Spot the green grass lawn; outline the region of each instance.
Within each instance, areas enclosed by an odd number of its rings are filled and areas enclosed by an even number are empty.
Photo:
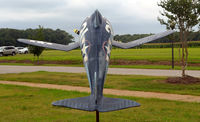
[[[149,48],[145,49],[114,49],[112,50],[111,59],[118,59],[135,60],[140,60],[157,61],[171,61],[171,48]],[[189,48],[189,62],[195,63],[196,62],[200,62],[200,52],[199,54],[200,48]],[[176,48],[174,50],[175,57],[175,61],[179,61],[179,50],[180,49]]]
[[[131,75],[112,75],[108,74],[106,80],[104,88],[116,89],[129,90],[145,91],[158,92],[172,93],[179,94],[184,94],[195,95],[200,96],[200,84],[186,84],[188,85],[182,84],[170,84],[163,81],[167,78],[166,77],[152,76]],[[45,83],[52,84],[67,85],[78,86],[89,87],[89,85],[86,74],[82,73],[81,74],[75,73],[69,73],[47,72],[41,71],[39,72],[28,73],[12,74],[1,74],[0,76],[0,80],[15,81],[31,82],[38,83]]]
[[[152,62],[167,61],[171,61],[171,48],[159,48],[139,49],[119,49],[117,48],[112,50],[111,56],[111,60],[113,61],[118,60],[122,60],[126,61],[130,60],[133,61],[148,61]],[[40,58],[40,60],[51,61],[71,61],[74,63],[70,64],[64,66],[81,66],[82,60],[81,51],[77,49],[78,50],[74,50],[67,52],[60,51],[54,50],[45,50],[42,54]],[[158,64],[159,65],[113,65],[110,67],[114,67],[133,68],[138,68],[157,69],[171,69],[171,66]],[[189,55],[188,59],[190,64],[199,63],[200,63],[200,48],[189,48]],[[22,55],[19,54],[15,56],[8,56],[0,57],[0,61],[5,60],[13,60],[17,61],[24,60],[34,61],[35,60],[32,54]],[[2,65],[6,65],[4,64],[11,65],[28,65],[25,63],[9,63],[3,62],[5,63],[0,63]],[[175,61],[179,61],[179,52],[178,48],[175,48]],[[189,66],[188,69],[195,70],[200,70],[200,66]],[[48,65],[62,66],[65,64],[49,64]],[[180,69],[180,67],[176,65],[175,69]],[[34,65],[32,64],[27,64],[30,65]]]
[[[45,50],[42,54],[40,58],[40,60],[46,60],[55,61],[60,60],[58,61],[67,60],[73,60],[77,61],[78,60],[82,60],[81,51],[77,49],[78,50],[74,50],[67,52],[55,50]],[[37,58],[34,59],[34,56],[31,54],[19,54],[15,56],[6,56],[0,57],[0,60],[36,60]]]
[[[139,60],[158,61],[171,61],[171,48],[157,48],[139,49],[118,49],[118,48],[112,50],[111,57],[112,60],[118,59],[131,60]],[[42,54],[40,58],[42,60],[61,60],[59,61],[65,60],[69,60],[82,61],[81,51],[78,48],[77,50],[73,50],[68,52],[53,50],[45,50]],[[200,48],[189,48],[189,62],[194,63],[200,63]],[[34,58],[32,54],[22,55],[19,54],[15,56],[6,56],[0,57],[0,60],[34,60]],[[179,59],[179,53],[178,48],[175,48],[175,61],[178,61]]]
[[[0,85],[0,121],[3,122],[61,122],[65,121],[66,122],[95,122],[95,112],[89,112],[72,109],[67,108],[55,107],[51,105],[52,102],[58,100],[62,99],[80,97],[89,95],[90,94],[69,91],[55,90],[35,88],[20,86],[4,85]],[[128,99],[136,101],[141,104],[141,107],[125,109],[123,110],[111,112],[100,113],[100,121],[105,122],[139,122],[150,121],[161,122],[165,121],[182,122],[200,122],[200,103],[190,103],[174,101],[170,101],[157,99],[137,98],[133,97],[129,97],[109,96],[110,97],[114,97]]]

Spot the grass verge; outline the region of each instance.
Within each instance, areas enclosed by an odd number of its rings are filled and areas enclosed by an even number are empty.
[[[171,69],[170,63],[171,59],[171,48],[151,48],[147,49],[129,49],[125,50],[121,49],[114,49],[112,50],[111,59],[112,61],[121,60],[125,62],[128,61],[138,61],[140,62],[143,61],[151,64],[135,64],[121,65],[113,63],[110,67],[131,68],[152,69]],[[80,64],[83,62],[82,61],[82,57],[80,51],[81,50],[75,50],[68,52],[59,51],[53,50],[45,50],[40,57],[40,61],[45,61],[39,65],[50,66],[84,66]],[[0,57],[0,61],[1,61],[0,65],[35,65],[34,62],[35,60],[32,54],[22,55],[17,54],[19,55],[13,56],[6,56]],[[200,70],[199,64],[200,62],[200,52],[199,54],[200,48],[189,48],[189,54],[188,61],[189,65],[187,69],[190,70]],[[175,47],[175,62],[179,61],[179,49]],[[180,69],[180,66],[175,66],[175,69]],[[49,60],[49,64],[42,64],[46,61],[47,63]],[[167,65],[160,62],[168,62],[168,64]],[[151,62],[155,62],[152,65]],[[7,62],[12,61],[9,63]]]
[[[51,104],[52,102],[57,100],[69,98],[80,97],[89,95],[90,94],[69,91],[55,90],[26,87],[22,86],[4,85],[0,85],[0,112],[1,118],[0,116],[0,121],[5,122],[9,122],[13,121],[18,122],[36,122],[34,121],[41,122],[51,122],[53,121],[58,122],[63,121],[72,122],[76,121],[87,122],[95,122],[95,112],[89,112],[71,109],[68,108],[54,107]],[[129,97],[109,96],[110,97],[114,97],[128,99],[136,101],[140,103],[142,107],[132,108],[112,112],[100,113],[100,121],[107,122],[113,121],[118,122],[130,122],[157,121],[155,122],[162,121],[186,122],[190,121],[195,122],[200,122],[200,103],[189,103],[174,101],[170,101],[157,99],[137,98],[133,97]]]
[[[111,59],[114,60],[124,59],[125,60],[144,60],[156,62],[157,61],[171,61],[171,48],[156,48],[138,49],[118,49],[118,48],[112,50]],[[81,52],[78,48],[77,50],[73,50],[68,52],[53,50],[45,50],[40,57],[41,60],[57,61],[61,61],[66,60],[76,61],[80,62],[80,60],[82,60]],[[188,62],[195,63],[200,63],[200,53],[199,55],[200,48],[189,48],[189,53]],[[19,54],[15,56],[6,56],[0,57],[0,60],[31,60],[31,61],[35,60],[32,54],[23,55],[19,55]],[[174,51],[175,57],[175,61],[179,61],[179,49],[177,48],[176,47]]]
[[[115,89],[128,90],[146,91],[153,92],[162,92],[167,93],[182,94],[195,95],[200,96],[200,84],[171,84],[164,82],[167,77],[156,76],[152,76],[132,75],[112,75],[108,74],[106,80],[104,87],[105,88]],[[31,82],[36,83],[45,83],[52,84],[67,85],[78,86],[89,87],[89,85],[86,74],[84,73],[66,73],[50,72],[40,71],[38,72],[27,73],[11,74],[1,74],[0,76],[0,80],[15,81]]]

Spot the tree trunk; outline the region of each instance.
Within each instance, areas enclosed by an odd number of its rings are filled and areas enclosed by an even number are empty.
[[[37,64],[39,64],[39,56],[37,56]]]
[[[185,46],[183,37],[184,33],[183,34],[183,29],[180,29],[180,39],[182,43],[182,52],[181,63],[182,67],[181,65],[182,69],[182,77],[185,77]]]
[[[181,47],[181,42],[179,42],[179,51],[178,49],[179,53],[179,62],[181,65],[181,49],[182,45]]]
[[[189,32],[185,31],[184,37],[185,51],[186,56],[185,54],[186,57],[185,58],[185,70],[187,68],[188,62],[188,46],[187,41],[188,33]]]

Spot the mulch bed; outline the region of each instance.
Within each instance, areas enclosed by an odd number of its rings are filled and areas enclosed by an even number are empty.
[[[36,61],[38,60],[33,61],[29,60],[0,60],[0,63],[19,63],[32,64],[36,65],[51,64],[82,64],[82,61],[70,61],[66,60],[60,61],[52,61],[44,60],[40,60]]]
[[[168,83],[175,84],[195,84],[200,83],[200,78],[193,77],[188,75],[187,75],[183,77],[170,77],[166,79],[167,84]]]
[[[39,65],[48,64],[62,64],[67,65],[72,64],[70,65],[75,64],[83,64],[82,60],[62,60],[58,61],[50,60],[37,60],[39,61],[35,60],[36,61],[30,60],[0,60],[0,63],[23,63]],[[166,65],[171,66],[171,61],[157,61],[153,62],[155,61],[141,60],[130,60],[116,59],[118,60],[114,59],[116,60],[110,60],[110,65]],[[189,63],[188,66],[200,66],[200,63]],[[180,63],[177,61],[173,63],[175,63],[175,66],[180,66]]]

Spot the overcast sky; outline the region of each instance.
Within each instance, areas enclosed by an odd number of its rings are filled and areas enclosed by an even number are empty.
[[[157,17],[161,15],[159,15],[159,10],[163,10],[156,4],[161,0],[0,0],[0,28],[13,28],[20,29],[33,28],[37,28],[39,24],[46,28],[51,28],[55,29],[59,28],[64,30],[74,35],[72,30],[75,28],[79,29],[82,22],[87,16],[90,16],[97,8],[101,13],[102,15],[108,19],[111,23],[113,27],[115,34],[123,34],[130,33],[128,34],[143,33],[157,33],[165,30],[165,26],[161,25],[157,20]]]

